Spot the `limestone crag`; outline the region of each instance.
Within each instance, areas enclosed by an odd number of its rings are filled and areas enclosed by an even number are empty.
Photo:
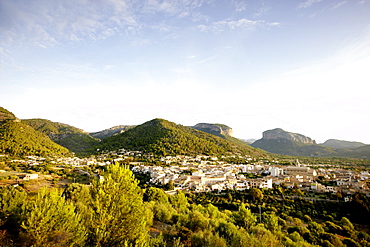
[[[91,133],[89,134],[95,138],[102,139],[118,134],[120,134],[126,131],[131,128],[135,127],[136,126],[128,125],[118,125],[120,126],[115,126],[111,128],[97,132],[93,133]]]
[[[279,128],[276,128],[276,129],[264,131],[263,134],[263,138],[261,139],[267,139],[265,140],[272,139],[284,139],[288,140],[295,141],[307,144],[316,144],[315,140],[313,140],[310,138],[300,134],[288,132],[283,130]]]
[[[232,128],[222,124],[215,124],[203,123],[199,123],[192,127],[192,128],[203,131],[209,133],[219,135],[224,135],[233,136],[233,132]]]

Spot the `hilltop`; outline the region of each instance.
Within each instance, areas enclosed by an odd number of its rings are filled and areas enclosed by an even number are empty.
[[[69,150],[59,145],[54,142],[46,135],[34,129],[25,123],[16,118],[14,114],[3,108],[0,108],[0,114],[1,118],[0,127],[0,153],[5,154],[13,156],[25,156],[29,155],[48,156],[62,156],[71,155]]]
[[[100,143],[99,148],[102,150],[117,150],[123,148],[130,150],[137,150],[163,156],[170,155],[185,155],[204,154],[209,155],[238,153],[243,154],[258,155],[258,156],[266,154],[262,151],[251,147],[247,145],[241,145],[229,141],[217,136],[188,127],[176,124],[172,122],[162,119],[154,119],[152,120],[128,130],[121,134],[112,136],[105,139]]]
[[[233,136],[233,130],[229,126],[222,124],[217,124],[203,123],[199,123],[192,127],[192,128],[205,132],[222,137],[226,136]]]

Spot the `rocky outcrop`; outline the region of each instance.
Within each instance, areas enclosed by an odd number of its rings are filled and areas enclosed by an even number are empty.
[[[263,132],[263,138],[261,139],[267,139],[265,140],[273,139],[277,140],[278,139],[283,139],[287,140],[294,141],[306,144],[316,144],[315,140],[313,140],[310,138],[300,134],[288,132],[283,130],[279,128],[275,128],[277,129],[269,130]]]
[[[233,132],[232,128],[222,124],[215,124],[203,123],[199,123],[192,127],[193,128],[202,131],[212,134],[217,135],[224,135],[233,136]]]
[[[136,126],[128,125],[118,125],[120,126],[115,126],[111,128],[97,132],[93,133],[89,133],[92,137],[100,139],[102,139],[118,134],[120,134],[126,131],[131,128],[135,127]]]

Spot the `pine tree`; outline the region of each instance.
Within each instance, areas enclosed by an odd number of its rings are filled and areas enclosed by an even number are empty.
[[[129,245],[140,246],[145,246],[148,241],[148,232],[147,225],[149,214],[143,202],[143,196],[142,191],[138,186],[138,182],[131,171],[127,167],[123,167],[118,164],[107,166],[107,170],[103,174],[104,180],[97,180],[93,181],[93,186],[91,190],[93,211],[90,241],[90,246],[125,246]]]
[[[55,189],[41,188],[36,196],[26,203],[23,209],[21,226],[23,229],[20,234],[20,240],[23,246],[83,246],[87,235],[84,225],[81,222],[81,216],[75,212],[75,207],[72,202],[66,201],[59,190]]]

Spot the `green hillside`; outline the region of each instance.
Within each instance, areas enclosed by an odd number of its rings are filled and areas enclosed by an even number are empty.
[[[269,152],[277,154],[289,155],[298,156],[306,156],[323,157],[334,156],[337,154],[334,150],[329,147],[322,146],[315,144],[306,144],[299,142],[290,140],[282,139],[260,139],[250,145],[256,148],[260,148]]]
[[[366,144],[359,142],[354,142],[339,140],[334,139],[330,139],[321,144],[319,145],[330,147],[334,149],[351,149],[361,147],[366,145]]]
[[[18,120],[5,120],[0,126],[0,153],[5,154],[13,156],[19,156],[34,155],[46,157],[47,156],[63,156],[70,155],[70,152],[65,148],[59,145],[54,142],[46,135],[35,130],[31,127],[23,123]]]
[[[2,107],[0,107],[0,125],[3,121],[8,120],[14,120],[16,119],[15,115],[11,112]]]
[[[324,157],[340,157],[349,158],[366,159],[370,159],[370,145],[365,145],[360,147],[354,148],[344,148],[336,149],[326,146],[314,144],[307,144],[296,141],[289,140],[281,138],[275,139],[263,139],[255,141],[251,146],[262,149],[270,153],[287,155],[298,156]]]
[[[349,149],[337,149],[336,151],[338,154],[338,156],[352,158],[370,159],[370,145],[365,145],[360,147]]]
[[[231,142],[219,137],[188,127],[180,125],[161,119],[154,119],[127,131],[121,134],[109,137],[103,140],[98,147],[101,150],[116,150],[123,148],[130,150],[137,150],[162,156],[171,155],[190,155],[203,154],[207,155],[224,154],[228,154],[232,153],[237,154],[241,154],[257,156],[265,156],[266,154],[262,151],[251,147],[247,145],[239,145]]]
[[[51,140],[52,140],[62,146],[77,154],[82,154],[86,150],[90,149],[99,143],[99,141],[83,131],[75,127],[66,124],[54,122],[48,120],[42,119],[28,119],[23,121],[32,127],[36,130],[45,134],[49,136]]]

